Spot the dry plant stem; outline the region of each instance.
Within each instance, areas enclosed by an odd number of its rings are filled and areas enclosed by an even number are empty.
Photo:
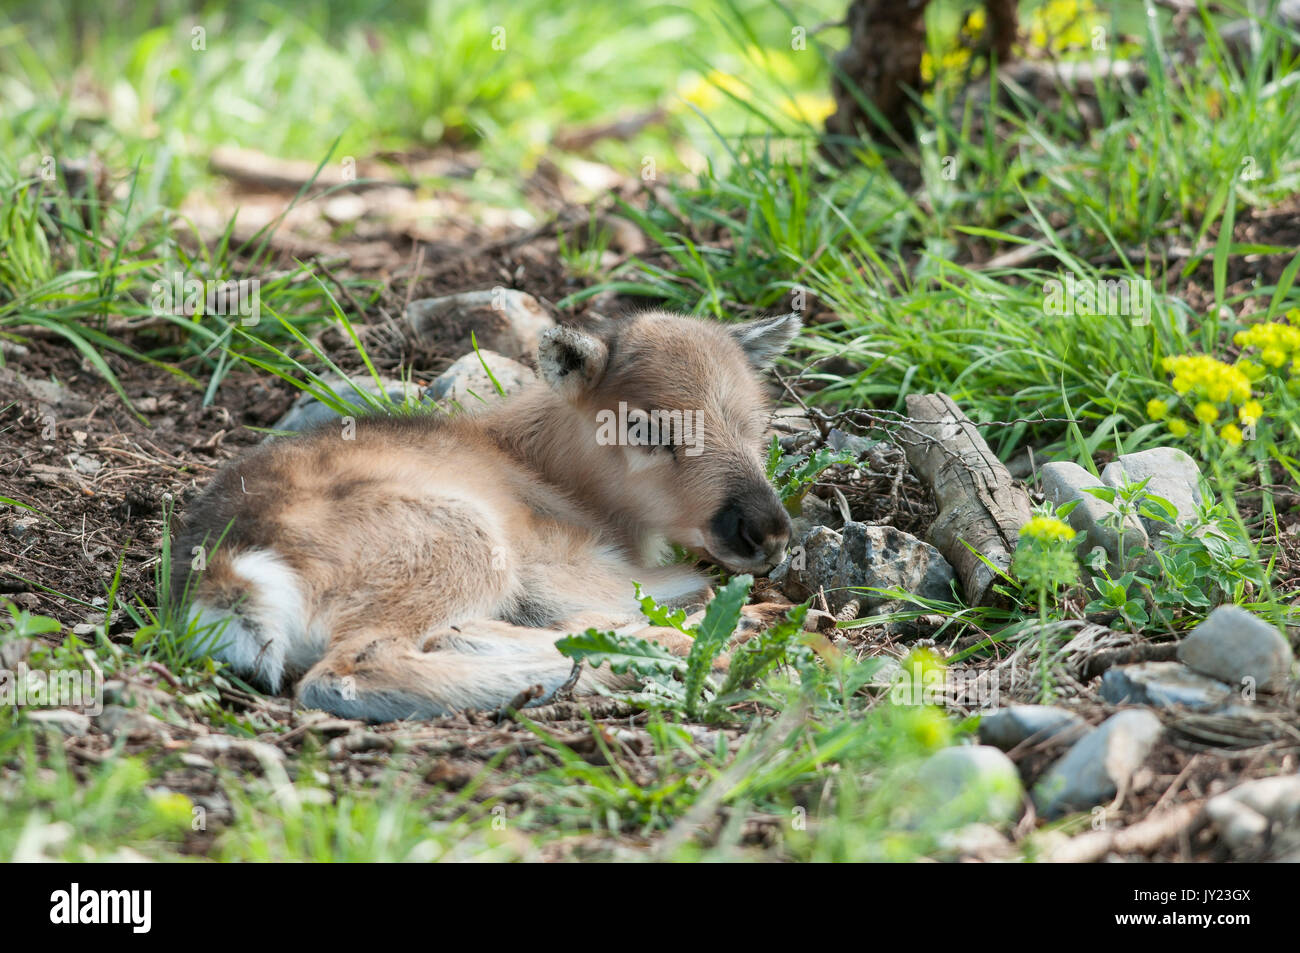
[[[1123,854],[1150,854],[1171,839],[1186,833],[1193,833],[1205,823],[1204,802],[1199,801],[1178,806],[1166,812],[1150,816],[1130,827],[1118,830],[1091,831],[1072,838],[1051,854],[1050,861],[1061,863],[1087,863],[1099,861],[1112,852]]]

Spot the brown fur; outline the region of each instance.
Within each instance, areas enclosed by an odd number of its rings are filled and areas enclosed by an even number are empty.
[[[203,549],[208,565],[193,581],[193,596],[204,623],[232,616],[217,655],[273,691],[296,679],[303,703],[373,720],[444,713],[460,707],[499,705],[536,682],[548,693],[567,679],[572,665],[552,647],[559,636],[586,628],[636,625],[633,579],[662,601],[686,604],[703,600],[705,577],[681,565],[659,566],[667,541],[682,544],[736,571],[763,571],[781,558],[790,525],[761,468],[767,404],[757,370],[798,331],[794,317],[731,326],[654,312],[614,323],[596,335],[560,328],[545,335],[538,360],[544,380],[503,404],[455,417],[369,418],[356,422],[355,439],[343,439],[336,424],[266,445],[221,471],[190,514],[178,545],[175,584],[185,586],[195,546]],[[597,441],[599,412],[617,413],[620,400],[628,408],[695,411],[703,425],[699,455],[676,449],[603,445]],[[666,629],[645,631],[684,652],[690,644]],[[606,671],[585,675],[578,688],[589,690]]]

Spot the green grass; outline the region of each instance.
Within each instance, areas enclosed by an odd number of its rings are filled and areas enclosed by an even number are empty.
[[[661,176],[680,176],[708,137],[691,112],[699,102],[743,135],[755,119],[712,85],[721,76],[744,70],[756,54],[750,46],[717,53],[715,39],[728,12],[704,1],[641,7],[635,32],[617,7],[579,8],[549,0],[531,0],[492,11],[468,2],[322,3],[283,9],[256,3],[212,4],[196,12],[177,2],[89,4],[25,4],[0,15],[0,92],[7,105],[0,119],[0,335],[38,326],[72,342],[116,388],[118,382],[100,354],[108,350],[162,362],[205,388],[209,401],[241,354],[259,350],[225,314],[172,314],[153,307],[155,283],[179,274],[202,281],[257,279],[266,321],[255,328],[257,338],[279,349],[336,317],[335,305],[308,269],[273,267],[265,233],[240,246],[231,235],[204,236],[178,211],[187,195],[215,184],[206,160],[217,146],[242,146],[322,164],[446,147],[472,151],[480,167],[469,179],[436,178],[416,182],[421,194],[453,193],[478,206],[532,208],[523,183],[559,131],[662,107],[666,116],[630,141],[598,140],[587,157],[633,177],[651,160]],[[780,84],[761,87],[791,97],[824,87],[814,54],[787,54]],[[103,191],[68,196],[63,166],[88,161],[108,170]],[[788,34],[783,11],[762,0],[746,0],[744,14],[776,35]],[[370,305],[379,289],[371,282],[346,280],[353,296]],[[121,329],[133,323],[147,326],[127,343]],[[277,370],[293,369],[291,360],[276,359]]]
[[[896,150],[886,145],[865,145],[849,168],[835,172],[816,160],[812,127],[792,139],[782,116],[767,112],[769,138],[758,142],[720,138],[716,150],[731,160],[673,192],[674,207],[630,213],[654,239],[655,256],[631,263],[604,286],[645,294],[681,309],[718,315],[785,306],[802,288],[835,317],[807,340],[813,355],[843,355],[862,369],[851,375],[813,372],[805,377],[824,385],[816,400],[832,407],[867,405],[901,411],[906,394],[945,389],[977,421],[1056,418],[1055,425],[1024,425],[997,431],[995,449],[1006,456],[1028,443],[1047,453],[1060,452],[1072,417],[1105,448],[1137,449],[1166,439],[1144,414],[1165,356],[1201,350],[1223,356],[1244,321],[1219,315],[1263,299],[1275,315],[1300,302],[1291,278],[1230,297],[1225,290],[1228,258],[1252,253],[1295,254],[1287,247],[1245,247],[1227,238],[1245,206],[1265,208],[1295,193],[1300,183],[1300,89],[1277,80],[1296,71],[1295,48],[1283,49],[1272,32],[1244,75],[1224,57],[1214,21],[1205,22],[1202,56],[1170,79],[1161,70],[1139,95],[1102,83],[1098,97],[1105,128],[1086,132],[1036,102],[999,100],[951,118],[944,84],[921,106],[921,127],[935,130],[910,155],[923,171],[922,189],[908,192],[883,167]],[[1150,324],[1137,325],[1125,315],[1046,314],[1044,282],[1069,274],[1080,280],[1141,279],[1154,291]],[[1195,311],[1181,298],[1186,277],[1201,263],[1213,268],[1213,306]],[[1035,249],[1033,262],[984,269],[971,259],[1024,247]],[[996,138],[979,135],[973,118],[1005,130]],[[1169,246],[1193,248],[1190,259],[1169,258]],[[952,178],[941,175],[945,157],[956,159]]]

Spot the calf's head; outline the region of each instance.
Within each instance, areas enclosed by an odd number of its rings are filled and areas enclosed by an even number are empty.
[[[766,478],[764,465],[768,410],[761,372],[796,336],[802,323],[796,314],[731,325],[656,311],[606,323],[594,332],[559,327],[544,333],[538,355],[542,378],[567,401],[596,449],[598,493],[645,527],[736,572],[764,572],[782,559],[792,531],[789,516]]]

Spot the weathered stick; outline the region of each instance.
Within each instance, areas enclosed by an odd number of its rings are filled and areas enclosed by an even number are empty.
[[[1001,601],[993,589],[998,575],[978,557],[982,556],[1004,572],[1009,567],[1021,527],[1032,517],[1028,494],[1014,483],[1007,469],[993,453],[975,426],[946,394],[908,395],[905,404],[912,424],[900,435],[910,467],[932,490],[940,513],[930,531],[930,540],[956,569],[969,604],[990,605]]]
[[[1054,850],[1048,857],[1050,863],[1091,863],[1099,861],[1112,852],[1123,854],[1135,853],[1148,854],[1160,848],[1163,844],[1184,832],[1195,833],[1205,822],[1204,801],[1196,801],[1174,807],[1167,811],[1149,816],[1129,827],[1114,831],[1093,831],[1074,836]]]
[[[294,192],[309,182],[321,189],[356,191],[383,187],[414,189],[419,178],[451,177],[466,178],[474,172],[472,162],[440,156],[409,162],[400,173],[390,166],[375,160],[361,160],[349,171],[341,160],[318,167],[318,161],[284,159],[255,150],[231,146],[220,146],[213,149],[208,162],[212,171],[257,189]]]

